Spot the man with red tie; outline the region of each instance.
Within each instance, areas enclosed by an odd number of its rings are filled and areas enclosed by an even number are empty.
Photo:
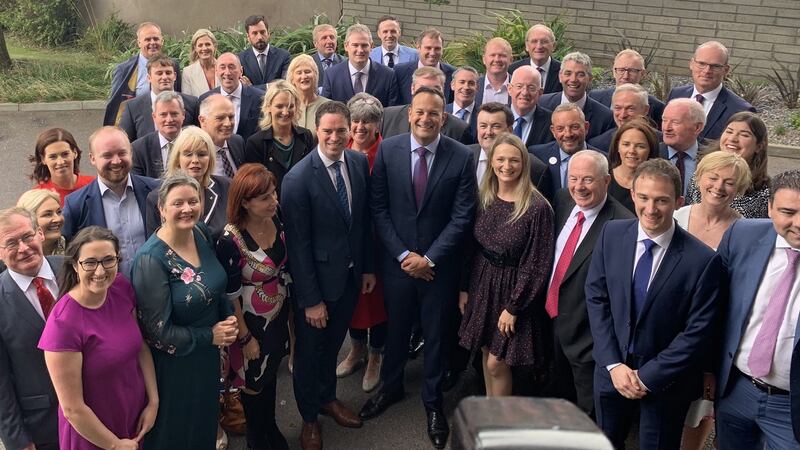
[[[57,410],[57,398],[45,365],[43,352],[36,347],[59,290],[56,280],[63,264],[63,257],[57,256],[44,257],[42,245],[44,237],[30,212],[22,208],[10,208],[0,212],[0,258],[8,267],[0,276],[0,335],[0,411],[4,411],[0,418],[0,440],[7,449],[58,449]]]
[[[593,416],[594,407],[592,384],[595,363],[591,355],[592,339],[585,302],[584,287],[595,242],[606,222],[610,220],[634,218],[633,214],[607,193],[610,180],[608,162],[604,155],[594,150],[583,150],[576,153],[568,163],[567,190],[560,190],[555,197],[554,203],[557,240],[552,272],[545,306],[546,310],[553,319],[554,331],[555,376],[551,395],[567,399],[575,403],[588,414]]]

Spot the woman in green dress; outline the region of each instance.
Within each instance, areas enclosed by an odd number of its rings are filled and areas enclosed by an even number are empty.
[[[160,401],[158,416],[154,428],[145,438],[144,449],[214,449],[219,408],[218,401],[220,368],[219,347],[229,345],[235,341],[238,330],[232,307],[225,294],[227,279],[226,272],[217,260],[208,231],[203,223],[198,223],[202,210],[200,196],[201,188],[197,180],[180,171],[163,181],[159,191],[158,205],[163,224],[140,249],[135,258],[132,272],[133,284],[137,299],[139,322],[153,355]]]

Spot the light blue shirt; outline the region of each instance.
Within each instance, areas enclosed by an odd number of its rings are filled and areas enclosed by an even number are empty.
[[[120,271],[130,278],[132,263],[137,250],[146,242],[144,221],[134,194],[131,177],[128,175],[127,185],[124,193],[121,198],[98,177],[97,181],[102,199],[103,209],[107,227],[119,238],[121,256]]]
[[[692,146],[684,152],[687,156],[684,160],[684,169],[683,191],[680,195],[685,195],[692,179],[697,166],[698,143],[696,141]],[[676,165],[678,160],[677,155],[678,151],[668,146],[668,154],[670,162],[674,165]]]
[[[525,118],[525,123],[522,128],[522,134],[521,139],[523,143],[526,143],[530,133],[532,129],[533,120],[533,116],[536,110],[536,106],[527,114],[521,117]],[[514,118],[514,123],[516,127],[516,122],[520,115],[512,105],[512,111]]]
[[[150,92],[150,83],[148,79],[147,64],[148,60],[140,53],[138,54],[137,69],[137,75],[136,96],[144,95]]]
[[[411,181],[413,186],[413,178],[417,163],[419,160],[419,156],[415,150],[420,147],[424,147],[428,150],[425,156],[429,175],[430,176],[432,170],[436,150],[438,149],[438,145],[440,141],[441,135],[438,135],[433,142],[427,145],[421,145],[415,138],[413,134],[410,134],[411,162],[411,170],[412,174]],[[396,258],[401,263],[410,252],[409,250],[405,250]]]

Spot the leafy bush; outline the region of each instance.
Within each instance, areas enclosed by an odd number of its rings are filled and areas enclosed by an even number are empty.
[[[79,20],[74,0],[9,0],[4,3],[0,15],[0,20],[8,30],[28,43],[38,46],[47,47],[53,47],[74,41],[77,36]]]
[[[664,66],[661,71],[655,70],[651,72],[648,76],[652,88],[652,92],[654,96],[664,102],[666,102],[669,96],[669,94],[672,88],[672,80],[668,66]]]
[[[794,112],[790,115],[789,120],[791,127],[795,130],[800,131],[800,113],[796,112]]]
[[[92,100],[105,98],[108,93],[108,83],[103,77],[104,68],[102,64],[96,64],[83,60],[71,62],[60,60],[39,60],[33,61],[14,59],[12,70],[5,73],[0,78],[0,102],[24,103],[39,102],[50,102],[68,100]]]
[[[787,108],[792,109],[797,109],[800,96],[800,64],[795,72],[787,65],[781,62],[776,61],[778,68],[773,67],[772,73],[765,73],[765,77],[778,89],[781,98]]]
[[[78,41],[79,47],[94,54],[101,59],[110,59],[115,57],[129,49],[135,46],[136,38],[133,26],[125,22],[118,17],[115,12],[110,15],[110,16],[101,22],[88,27]]]
[[[632,39],[626,36],[622,30],[615,28],[615,32],[620,36],[616,45],[606,44],[607,56],[612,59],[621,51],[627,49],[635,50],[643,57],[645,68],[648,68],[653,60],[658,56],[659,52],[660,40],[656,38],[648,38]]]
[[[757,106],[761,103],[766,87],[763,83],[753,80],[749,80],[732,72],[725,78],[725,85],[736,94],[748,102],[752,105]]]

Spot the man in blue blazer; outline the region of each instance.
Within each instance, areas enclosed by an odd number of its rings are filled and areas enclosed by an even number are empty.
[[[398,87],[394,71],[380,64],[372,62],[369,57],[369,53],[372,42],[372,37],[368,28],[361,24],[354,24],[348,28],[345,40],[345,49],[348,55],[347,63],[336,65],[325,71],[322,91],[321,95],[332,100],[346,103],[355,95],[356,91],[370,94],[377,98],[385,108],[397,104],[398,92]]]
[[[121,107],[124,103],[136,97],[145,95],[150,89],[150,84],[148,80],[147,60],[161,52],[163,45],[163,39],[160,27],[156,24],[151,22],[144,22],[137,27],[137,44],[140,52],[115,67],[112,72],[111,91],[104,115],[103,125],[115,125],[119,123]],[[174,90],[181,92],[181,73],[179,63],[176,59],[172,59],[174,71],[177,75],[175,81]]]
[[[703,105],[706,116],[705,126],[700,136],[702,141],[719,139],[730,117],[737,112],[746,111],[756,112],[755,108],[746,101],[725,87],[723,81],[730,70],[728,49],[718,41],[709,41],[698,46],[689,64],[692,75],[693,84],[673,88],[669,95],[669,100],[677,98],[689,98],[694,99]]]
[[[371,292],[375,284],[371,239],[372,231],[368,201],[369,165],[365,155],[346,148],[350,132],[350,114],[346,106],[338,102],[329,102],[319,107],[316,116],[318,147],[293,167],[283,178],[281,196],[288,246],[289,266],[293,279],[297,280],[292,296],[297,340],[294,361],[294,390],[299,410],[304,422],[301,437],[301,448],[321,448],[321,432],[317,418],[319,413],[330,415],[343,427],[361,427],[361,419],[336,399],[336,368],[337,356],[348,328],[359,294]]]
[[[219,86],[207,92],[200,97],[201,102],[206,98],[214,94],[220,94],[230,99],[234,106],[235,118],[233,132],[241,136],[245,141],[253,134],[259,130],[258,123],[261,117],[261,105],[265,92],[259,89],[241,84],[242,69],[237,56],[232,53],[224,53],[218,57],[216,64],[216,75],[220,82]]]
[[[476,208],[476,191],[475,168],[470,150],[462,144],[440,134],[443,119],[445,102],[441,91],[421,86],[415,93],[409,113],[411,132],[386,139],[380,145],[372,171],[371,207],[375,229],[385,249],[381,258],[385,289],[384,299],[389,321],[382,375],[383,384],[379,392],[365,404],[360,413],[363,419],[374,418],[404,397],[403,378],[411,330],[415,320],[420,319],[425,343],[422,400],[427,412],[429,437],[436,448],[445,448],[449,430],[444,412],[441,385],[445,357],[442,353],[443,335],[457,296],[461,263],[459,250],[471,228]]]
[[[155,122],[156,130],[141,137],[132,142],[132,174],[153,178],[160,178],[166,168],[172,144],[182,129],[185,116],[181,95],[173,91],[166,91],[160,93],[155,99],[153,117]]]
[[[336,29],[331,24],[318,24],[312,31],[312,39],[317,52],[311,55],[317,66],[318,72],[318,92],[321,92],[324,78],[324,74],[327,69],[345,60],[342,56],[336,53],[338,40]]]
[[[434,28],[428,28],[421,33],[418,39],[418,58],[409,62],[398,64],[393,68],[397,79],[399,92],[398,99],[398,104],[410,104],[412,96],[411,91],[412,80],[415,70],[421,67],[435,67],[442,71],[445,75],[444,92],[447,103],[452,101],[452,93],[451,84],[452,76],[455,71],[455,67],[446,63],[441,60],[443,48],[443,37],[440,31]]]
[[[476,104],[476,97],[477,81],[479,78],[478,72],[473,68],[469,66],[466,66],[457,68],[453,75],[451,82],[451,89],[453,93],[453,102],[449,103],[445,106],[445,110],[448,114],[456,117],[469,124],[470,132],[473,137],[477,137],[477,118],[480,105]]]
[[[245,31],[251,47],[241,52],[238,56],[243,68],[243,72],[252,85],[261,86],[279,78],[285,79],[291,57],[288,51],[269,45],[270,34],[267,21],[264,15],[251,15],[245,21]]]
[[[530,57],[512,63],[509,68],[509,72],[513,74],[519,67],[526,66],[532,67],[540,73],[541,77],[541,82],[544,94],[548,94],[562,91],[562,86],[559,80],[559,73],[561,66],[561,62],[551,57],[555,49],[556,41],[553,31],[547,26],[543,24],[535,24],[527,31],[525,40],[526,50]]]
[[[559,79],[563,88],[563,92],[544,94],[538,103],[545,108],[553,111],[559,104],[568,103],[574,103],[580,106],[584,113],[586,120],[591,124],[587,135],[587,139],[597,136],[614,127],[614,121],[610,109],[588,96],[587,91],[592,79],[592,62],[588,55],[578,52],[573,52],[564,57],[559,74]]]
[[[618,450],[624,449],[634,412],[639,407],[639,446],[644,449],[676,449],[680,447],[683,424],[690,403],[701,395],[702,369],[713,335],[721,271],[719,258],[712,249],[676,225],[672,213],[683,204],[680,179],[675,167],[661,159],[651,159],[639,166],[634,174],[632,192],[638,220],[609,221],[603,228],[593,252],[585,287],[586,303],[594,345],[593,354],[596,365],[594,376],[594,395],[597,423]]]
[[[95,181],[65,197],[63,212],[64,220],[62,234],[68,241],[81,229],[91,225],[96,225],[108,228],[119,238],[121,258],[120,267],[122,273],[129,277],[132,261],[137,251],[146,239],[145,220],[146,198],[150,191],[159,187],[158,180],[129,173],[132,164],[131,157],[131,145],[121,128],[107,126],[95,131],[89,138],[89,162],[97,171],[97,177]]]
[[[401,25],[399,21],[395,16],[385,15],[378,19],[377,26],[377,34],[381,42],[381,46],[375,47],[370,53],[371,60],[378,64],[382,64],[393,69],[396,65],[413,61],[418,59],[418,53],[416,49],[400,44],[401,32]]]
[[[603,89],[593,89],[588,92],[588,96],[596,100],[608,108],[612,108],[612,98],[616,89],[626,84],[640,85],[641,81],[648,75],[644,65],[644,59],[637,51],[630,49],[624,49],[615,56],[612,71],[615,81],[615,87]],[[648,103],[648,117],[652,120],[656,127],[660,127],[662,114],[666,103],[651,95],[647,95]]]
[[[718,250],[725,270],[721,282],[730,294],[722,329],[721,361],[716,385],[717,389],[716,421],[719,449],[752,449],[764,444],[771,449],[800,449],[800,304],[800,256],[800,171],[795,170],[772,177],[770,189],[769,220],[740,220],[733,223],[723,237]]]

